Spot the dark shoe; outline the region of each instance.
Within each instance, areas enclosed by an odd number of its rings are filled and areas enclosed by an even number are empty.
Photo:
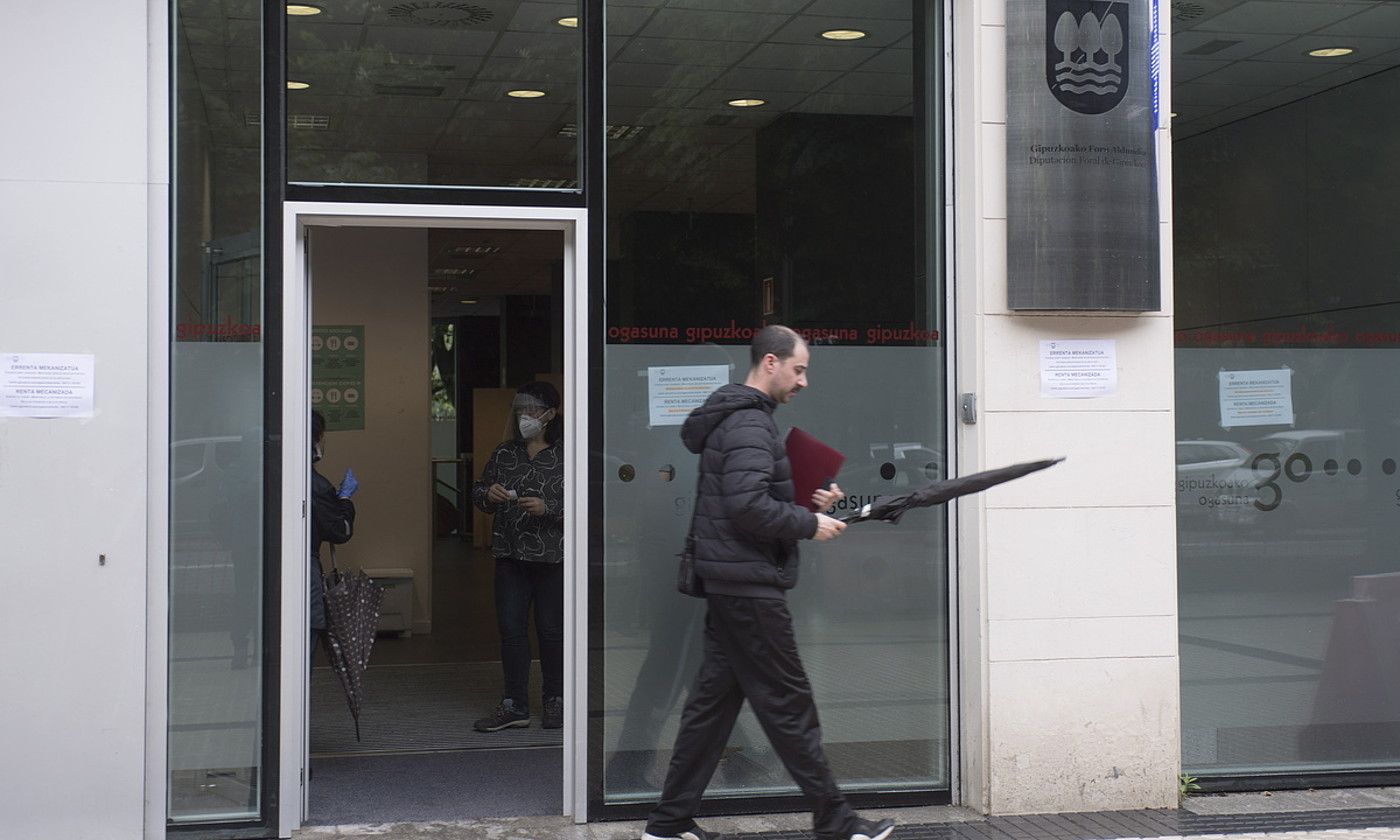
[[[503,700],[489,716],[475,721],[474,728],[480,732],[492,732],[511,727],[528,727],[530,723],[529,711],[521,709],[509,700]]]
[[[892,819],[885,819],[877,822],[860,818],[856,818],[852,826],[852,830],[845,840],[885,840],[893,831],[895,824]]]
[[[564,705],[562,697],[545,697],[542,724],[542,729],[562,729],[564,724]]]
[[[707,832],[696,824],[689,829],[676,833],[653,834],[648,830],[642,836],[642,840],[720,840],[721,834]]]

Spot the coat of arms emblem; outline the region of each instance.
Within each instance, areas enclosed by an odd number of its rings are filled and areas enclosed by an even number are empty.
[[[1046,77],[1050,91],[1061,104],[1074,111],[1085,114],[1102,114],[1114,108],[1123,98],[1129,82],[1129,0],[1046,0]]]

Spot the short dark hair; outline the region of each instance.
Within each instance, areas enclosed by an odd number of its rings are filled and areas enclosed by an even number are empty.
[[[806,343],[792,328],[780,325],[769,325],[762,328],[753,338],[750,347],[751,368],[756,368],[767,354],[772,354],[781,361],[790,357],[795,353],[798,343]]]
[[[326,421],[324,415],[318,410],[311,411],[311,427],[312,443],[315,444],[322,440],[326,429]]]

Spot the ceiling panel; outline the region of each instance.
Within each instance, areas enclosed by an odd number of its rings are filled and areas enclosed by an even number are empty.
[[[669,7],[728,12],[756,12],[790,14],[800,11],[810,0],[670,0],[664,4]]]
[[[759,45],[740,62],[740,66],[791,69],[851,70],[880,53],[879,48],[854,46],[855,42],[833,42],[832,46],[804,44],[780,44],[768,43]]]
[[[687,64],[728,67],[752,50],[752,45],[740,42],[717,42],[686,39],[637,37],[626,42],[617,56],[618,60],[633,62],[687,65]]]
[[[1173,58],[1171,64],[1172,81],[1177,84],[1195,79],[1220,69],[1230,64],[1230,61],[1204,59],[1184,58]]]
[[[805,92],[813,92],[821,89],[841,76],[839,71],[795,70],[741,67],[729,71],[720,77],[716,85],[721,88],[735,90],[767,90]]]
[[[823,17],[803,14],[792,18],[768,40],[779,43],[822,44],[820,32],[852,27],[851,19],[842,17]],[[907,21],[887,20],[861,21],[859,28],[868,35],[856,42],[845,42],[868,47],[883,47],[893,45],[909,34],[910,25]],[[839,42],[832,42],[839,46]]]
[[[577,17],[580,13],[578,3],[544,3],[522,2],[505,28],[510,31],[550,33],[563,29],[557,22],[559,18],[569,16]]]
[[[892,97],[899,98],[907,102],[913,95],[913,81],[909,73],[879,73],[855,72],[846,75],[826,87],[823,93],[850,95]]]
[[[817,93],[802,102],[796,110],[806,113],[880,115],[889,115],[909,104],[908,97],[894,97],[861,95],[857,96],[832,93]]]
[[[914,63],[912,50],[892,47],[886,49],[859,67],[860,72],[878,72],[912,74]]]
[[[415,27],[369,26],[365,28],[364,44],[369,47],[377,47],[404,53],[443,55],[488,55],[499,33],[486,31],[468,30],[443,30]]]
[[[1292,40],[1292,36],[1285,34],[1268,34],[1192,31],[1174,32],[1172,36],[1172,53],[1174,57],[1196,58],[1214,60],[1236,60],[1249,58]]]
[[[1249,60],[1229,63],[1223,68],[1199,77],[1196,81],[1208,84],[1227,84],[1263,86],[1278,86],[1295,85],[1333,72],[1335,67],[1315,62],[1311,64],[1301,63],[1260,61]]]
[[[911,0],[814,0],[810,6],[805,10],[808,14],[824,16],[848,17],[853,25],[873,19],[904,21],[907,29],[911,18]],[[864,28],[859,25],[853,28]]]
[[[1367,2],[1288,2],[1284,0],[1248,0],[1195,26],[1196,30],[1254,33],[1271,33],[1294,34],[1306,33],[1325,26],[1334,25],[1374,4]]]
[[[670,8],[658,9],[639,34],[647,37],[686,38],[702,40],[733,41],[755,44],[767,40],[772,33],[789,20],[788,15],[745,12],[718,13],[707,11]]]
[[[1254,57],[1264,60],[1285,62],[1312,63],[1333,66],[1375,60],[1400,48],[1400,36],[1388,38],[1345,36],[1343,40],[1334,35],[1305,35],[1258,54]],[[1354,49],[1351,55],[1323,58],[1308,55],[1311,50],[1338,46]]]
[[[656,87],[676,87],[700,89],[712,83],[725,71],[724,67],[685,65],[663,65],[625,62],[618,61],[608,67],[610,83],[617,85]]]
[[[1173,102],[1186,106],[1208,106],[1219,108],[1236,105],[1267,94],[1276,93],[1280,88],[1276,86],[1238,85],[1213,85],[1196,82],[1189,82],[1174,87],[1172,92]]]

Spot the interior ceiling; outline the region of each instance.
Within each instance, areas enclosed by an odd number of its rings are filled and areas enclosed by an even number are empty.
[[[578,14],[577,3],[496,0],[313,0],[325,10],[316,17],[288,17],[289,77],[310,83],[310,90],[288,92],[292,159],[320,159],[331,173],[340,159],[361,171],[383,172],[388,182],[417,183],[406,172],[436,183],[575,186],[579,30],[560,27],[557,18]],[[608,0],[608,119],[616,138],[609,142],[609,204],[616,209],[754,213],[755,130],[787,112],[910,115],[914,99],[911,0]],[[1190,136],[1400,64],[1400,2],[1381,0],[1172,0],[1171,7],[1174,137]],[[180,0],[182,44],[194,68],[214,146],[254,151],[259,147],[259,0]],[[860,28],[869,37],[848,43],[823,40],[818,33],[831,28]],[[1308,49],[1347,46],[1355,52],[1336,58],[1310,58]],[[536,100],[510,99],[507,89],[541,89],[548,95]],[[734,98],[762,98],[763,107],[742,110],[725,104]]]
[[[429,275],[426,279],[430,289],[433,316],[469,314],[475,309],[489,308],[492,298],[510,295],[550,295],[564,255],[563,232],[542,230],[482,230],[430,229],[429,234]],[[464,304],[463,299],[477,302]]]
[[[325,9],[321,15],[288,18],[288,75],[312,87],[288,93],[291,156],[358,156],[407,169],[430,156],[437,183],[574,186],[580,31],[559,26],[558,18],[578,14],[577,4],[511,0],[310,0]],[[753,131],[786,112],[911,115],[913,96],[912,0],[611,0],[607,6],[609,120],[623,137],[610,144],[612,200],[639,209],[686,209],[704,212],[753,212]],[[207,117],[219,144],[256,148],[259,68],[257,3],[250,0],[182,0],[183,33],[204,95]],[[821,31],[859,27],[868,37],[846,42],[824,40]],[[518,101],[504,94],[517,87],[542,90],[544,98]],[[726,104],[734,98],[764,98],[763,107],[739,110]]]
[[[1181,139],[1400,65],[1400,2],[1358,0],[1172,0],[1173,138]],[[1349,55],[1327,58],[1309,57],[1308,51],[1330,47],[1346,47],[1355,51]]]

